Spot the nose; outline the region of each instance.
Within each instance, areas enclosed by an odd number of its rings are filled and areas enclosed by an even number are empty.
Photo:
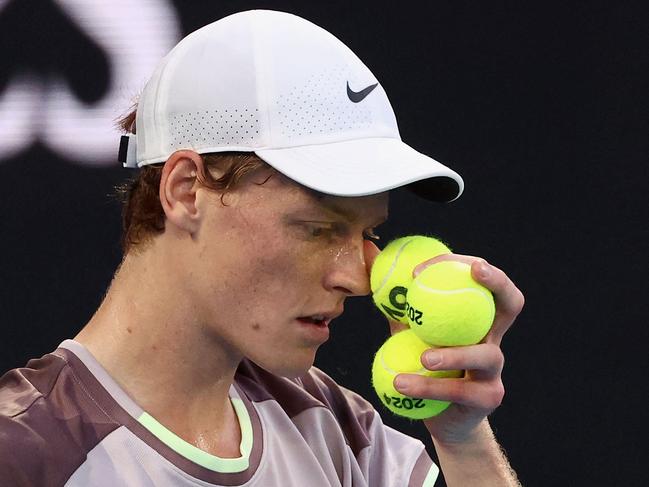
[[[362,296],[370,293],[370,284],[365,255],[363,241],[337,249],[332,249],[332,254],[328,271],[325,276],[325,288],[331,291],[337,291],[341,292],[347,296]]]

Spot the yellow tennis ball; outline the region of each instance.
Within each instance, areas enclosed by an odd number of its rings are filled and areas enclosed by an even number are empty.
[[[415,235],[398,238],[390,242],[376,258],[373,264],[370,275],[370,281],[374,302],[384,315],[390,319],[408,324],[408,319],[406,313],[406,296],[408,288],[413,279],[412,272],[417,265],[426,260],[442,254],[450,253],[450,249],[436,238]]]
[[[375,356],[372,368],[372,384],[379,398],[386,408],[398,415],[413,419],[424,419],[437,415],[449,406],[451,402],[428,399],[414,398],[403,395],[394,388],[393,383],[395,376],[399,373],[412,373],[430,377],[442,378],[449,377],[461,377],[463,372],[458,370],[442,371],[430,371],[421,364],[421,354],[432,347],[419,339],[411,330],[404,330],[393,335],[380,347]]]
[[[472,278],[470,265],[455,261],[442,261],[427,268],[414,279],[407,292],[407,313],[411,328],[416,335],[427,343],[436,346],[458,346],[475,344],[484,338],[492,325],[495,313],[495,306],[492,293]]]

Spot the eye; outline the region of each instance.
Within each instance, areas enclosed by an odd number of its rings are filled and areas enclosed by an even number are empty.
[[[317,237],[321,236],[328,230],[322,227],[312,227],[310,231],[311,236],[313,237]]]
[[[329,236],[337,230],[335,225],[327,223],[311,222],[306,222],[306,228],[310,237],[316,237]]]

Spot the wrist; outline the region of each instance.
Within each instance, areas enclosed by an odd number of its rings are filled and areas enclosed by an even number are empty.
[[[466,432],[442,435],[439,436],[431,435],[433,441],[436,449],[442,449],[450,452],[461,451],[464,455],[474,450],[479,451],[490,447],[496,440],[486,417],[480,422],[474,426],[474,428]]]
[[[455,436],[441,440],[432,436],[433,441],[447,486],[477,486],[520,487],[520,484],[503,451],[497,441],[486,418],[465,436],[459,437]]]

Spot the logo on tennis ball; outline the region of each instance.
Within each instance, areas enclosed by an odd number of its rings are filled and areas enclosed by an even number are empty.
[[[441,242],[431,237],[419,236],[405,236],[392,241],[378,254],[371,269],[370,280],[373,300],[378,308],[388,319],[400,322],[407,325],[408,321],[406,309],[406,300],[409,286],[413,280],[412,272],[415,267],[422,262],[438,255],[450,252],[449,248]]]
[[[405,307],[407,316],[411,324],[422,325],[424,317],[423,312],[413,307],[406,301]]]
[[[429,371],[421,364],[421,354],[432,347],[416,336],[413,329],[407,329],[396,333],[386,340],[376,353],[372,366],[372,384],[378,397],[385,407],[395,414],[412,419],[425,419],[439,414],[449,406],[451,402],[438,400],[413,397],[400,393],[394,386],[394,379],[399,373],[416,374],[426,377],[445,378],[457,378],[462,376],[462,371],[454,370]]]
[[[395,286],[390,291],[388,298],[392,308],[381,302],[381,307],[388,316],[397,321],[406,316],[404,311],[407,306],[407,288],[402,286]]]
[[[384,392],[383,397],[385,403],[388,407],[392,407],[396,409],[406,409],[404,410],[418,409],[426,407],[425,400],[421,398],[399,397],[389,396]]]

